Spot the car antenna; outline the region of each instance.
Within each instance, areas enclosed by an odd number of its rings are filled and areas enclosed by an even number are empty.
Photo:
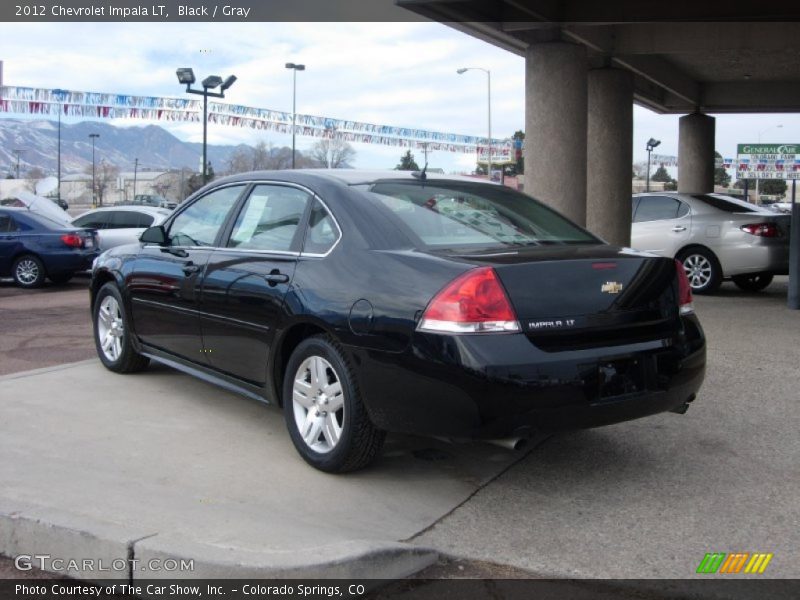
[[[412,176],[424,182],[427,178],[426,171],[428,167],[428,163],[426,162],[424,167],[422,171],[414,171],[412,172]]]

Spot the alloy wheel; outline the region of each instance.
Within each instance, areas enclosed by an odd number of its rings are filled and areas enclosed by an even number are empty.
[[[41,277],[40,268],[37,262],[33,259],[27,258],[18,262],[16,266],[16,277],[19,282],[24,285],[32,285]]]
[[[334,449],[340,440],[344,423],[345,411],[343,389],[340,379],[330,362],[319,356],[310,356],[303,361],[295,374],[292,392],[293,412],[297,429],[306,445],[316,452],[324,454]]]
[[[97,333],[102,351],[105,356],[109,361],[114,362],[120,358],[123,348],[123,338],[125,331],[123,317],[117,299],[109,295],[102,299],[97,315]]]
[[[712,266],[710,262],[706,257],[699,254],[693,254],[686,257],[683,261],[684,268],[690,284],[693,289],[703,288],[709,284],[712,276]]]

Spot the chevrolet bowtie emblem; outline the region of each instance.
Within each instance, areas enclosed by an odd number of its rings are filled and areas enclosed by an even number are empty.
[[[618,294],[623,288],[623,283],[613,282],[610,281],[605,283],[601,287],[601,292],[605,293],[614,294]]]

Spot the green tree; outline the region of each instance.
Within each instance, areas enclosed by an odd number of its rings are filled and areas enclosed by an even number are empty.
[[[729,187],[730,185],[731,177],[724,168],[720,167],[715,167],[714,174],[714,184],[724,187]],[[723,158],[720,153],[715,151],[715,158],[721,159]]]
[[[409,149],[401,158],[400,163],[397,165],[396,170],[407,171],[420,171],[418,164],[416,163],[413,155]]]
[[[662,182],[671,182],[672,178],[669,174],[665,167],[662,164],[651,177],[651,181]]]
[[[779,179],[764,179],[758,184],[759,194],[784,196],[787,189],[787,184],[785,180]],[[748,189],[752,191],[756,189],[756,179],[738,179],[734,185],[734,188],[739,189],[744,189],[744,184],[747,180]]]

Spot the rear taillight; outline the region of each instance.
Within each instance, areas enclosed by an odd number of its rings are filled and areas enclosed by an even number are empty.
[[[773,238],[783,236],[780,230],[775,223],[762,223],[758,224],[749,224],[741,226],[740,229],[745,232],[755,236]]]
[[[73,248],[79,248],[83,247],[84,242],[82,237],[76,234],[62,234],[60,240],[66,245]]]
[[[683,263],[679,260],[675,260],[678,282],[678,291],[679,311],[681,315],[686,314],[694,313],[693,300],[691,288]]]
[[[418,329],[424,331],[444,333],[481,333],[516,332],[520,331],[520,326],[509,300],[494,270],[490,267],[481,267],[469,271],[459,276],[436,294],[422,315]]]

